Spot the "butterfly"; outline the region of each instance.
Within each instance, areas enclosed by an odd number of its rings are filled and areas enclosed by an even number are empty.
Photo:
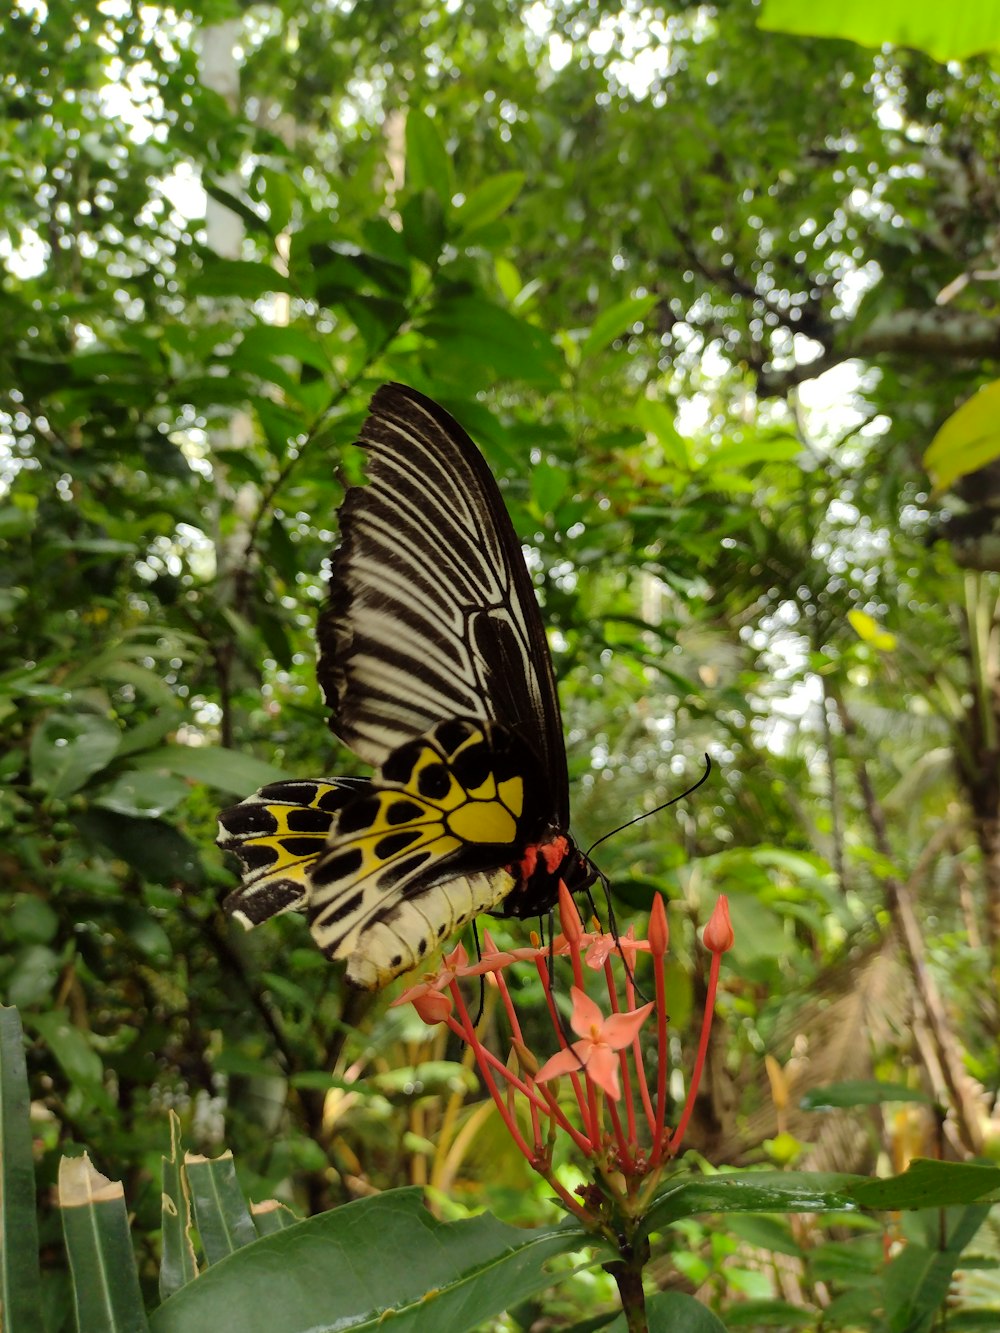
[[[415,967],[444,940],[482,912],[524,918],[546,913],[556,902],[560,880],[573,892],[593,884],[598,872],[570,838],[567,760],[552,662],[534,589],[499,488],[478,448],[443,408],[410,387],[387,383],[374,394],[358,443],[365,454],[366,482],[348,488],[339,511],[340,543],[332,554],[327,603],[318,620],[318,675],[335,736],[374,770],[372,778],[332,777],[275,782],[220,815],[219,843],[241,861],[242,881],[223,906],[248,928],[289,909],[305,910],[315,942],[330,959],[347,959],[347,981],[374,990]]]

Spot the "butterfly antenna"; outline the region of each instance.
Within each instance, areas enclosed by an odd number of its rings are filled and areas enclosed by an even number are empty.
[[[608,931],[614,939],[616,948],[628,978],[638,995],[646,1002],[649,998],[637,981],[634,970],[627,957],[622,945],[612,903],[610,881],[607,875],[595,865],[593,868],[601,882],[605,897],[608,919]],[[587,894],[596,915],[598,915],[588,888]]]
[[[651,810],[629,820],[600,837],[591,845],[586,854],[587,860],[596,847],[614,835],[686,798],[704,784],[710,775],[712,768],[711,757],[706,752],[704,756],[705,764],[705,771],[697,781],[681,793]],[[608,919],[608,930],[615,940],[617,949],[628,977],[637,992],[644,1000],[648,999],[636,979],[633,969],[628,960],[622,947],[612,904],[610,881],[605,873],[591,863],[601,883],[604,890]],[[596,906],[588,888],[587,895],[592,909],[597,916]]]
[[[681,793],[651,810],[636,816],[603,835],[594,842],[585,854],[589,858],[594,849],[602,843],[621,831],[654,815],[689,796],[707,781],[712,769],[712,762],[708,753],[703,755],[705,762],[705,771],[697,781]]]

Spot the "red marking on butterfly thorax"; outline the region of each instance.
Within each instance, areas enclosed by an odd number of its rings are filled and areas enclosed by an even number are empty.
[[[538,915],[549,910],[557,902],[559,883],[564,880],[572,892],[586,887],[597,877],[590,863],[566,835],[552,830],[547,837],[526,847],[520,859],[507,868],[517,881],[517,885],[504,901],[503,914],[523,918]]]
[[[548,841],[532,844],[527,847],[515,868],[520,872],[521,879],[526,882],[534,876],[541,862],[543,872],[554,876],[570,852],[570,844],[566,836],[559,834]]]

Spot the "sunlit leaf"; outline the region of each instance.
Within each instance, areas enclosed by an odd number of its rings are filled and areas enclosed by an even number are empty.
[[[947,490],[955,481],[976,471],[1000,456],[1000,379],[983,387],[954,412],[939,429],[924,455],[923,462],[933,480],[937,491]]]
[[[979,52],[1000,49],[1000,6],[993,0],[972,0],[968,3],[943,8],[934,0],[881,0],[876,6],[865,0],[819,0],[805,7],[795,0],[765,0],[758,26],[767,29],[814,36],[848,38],[863,45],[877,47],[887,44],[915,47],[942,61],[963,59]]]
[[[523,189],[526,177],[523,172],[513,171],[498,174],[488,178],[470,192],[456,214],[459,239],[465,241],[475,232],[501,216],[509,209]]]
[[[883,652],[889,652],[894,650],[897,644],[896,636],[890,632],[883,630],[873,617],[864,612],[852,609],[847,612],[848,621],[860,639]]]

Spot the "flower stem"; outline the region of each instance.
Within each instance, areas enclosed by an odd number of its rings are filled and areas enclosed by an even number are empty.
[[[643,1241],[638,1250],[634,1250],[628,1242],[621,1238],[620,1243],[623,1255],[621,1260],[603,1265],[605,1269],[616,1281],[629,1333],[648,1333],[648,1326],[642,1278],[642,1270],[649,1257],[649,1241]]]
[[[722,953],[713,952],[710,970],[706,1001],[698,1050],[687,1096],[680,1119],[669,1143],[671,1155],[678,1150],[694,1107],[705,1062],[712,1023]]]

